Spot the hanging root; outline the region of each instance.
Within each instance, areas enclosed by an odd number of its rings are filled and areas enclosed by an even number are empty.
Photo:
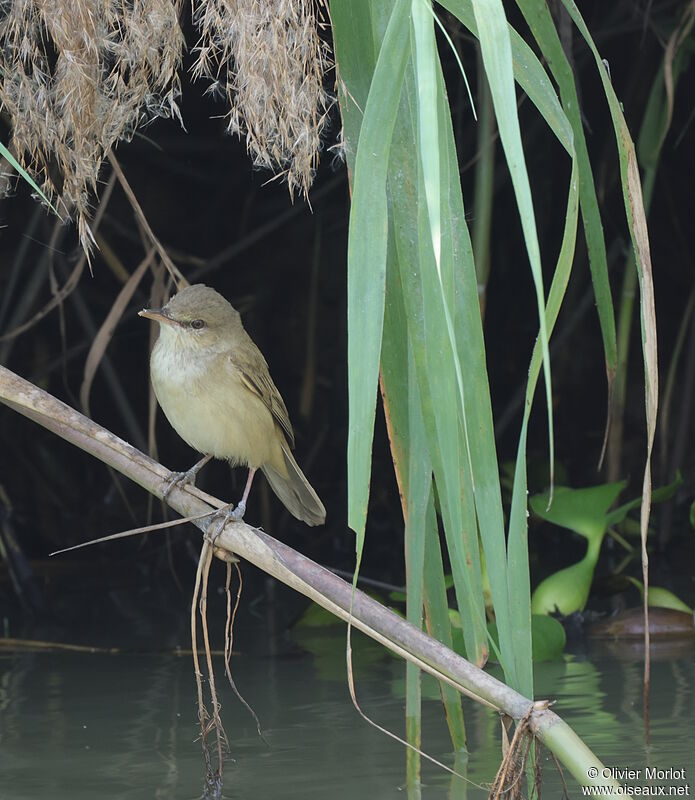
[[[224,557],[227,562],[227,571],[225,587],[227,602],[227,612],[225,628],[225,673],[236,696],[248,711],[255,721],[258,733],[263,742],[268,744],[263,735],[259,718],[253,709],[239,692],[231,673],[231,661],[233,638],[233,627],[240,601],[242,590],[242,577],[240,568],[237,560],[231,561]],[[231,572],[232,562],[235,566],[239,580],[239,585],[233,607],[231,596]]]
[[[207,735],[207,722],[209,718],[209,713],[204,703],[201,672],[198,655],[196,610],[199,594],[204,560],[207,556],[209,547],[208,543],[204,541],[199,560],[191,608],[191,618],[190,616],[192,650],[197,690],[198,706],[198,715],[201,728],[201,742],[204,757],[209,774],[211,770],[211,763],[206,741]]]
[[[259,734],[265,742],[258,717],[239,692],[232,677],[230,664],[233,640],[233,627],[240,601],[242,586],[241,572],[236,557],[228,551],[213,545],[217,536],[205,536],[199,559],[191,608],[191,637],[198,698],[198,712],[201,734],[201,742],[206,768],[204,797],[216,800],[222,797],[222,778],[224,753],[229,751],[228,739],[219,713],[221,706],[217,695],[207,621],[207,597],[210,568],[214,555],[227,563],[226,585],[227,613],[225,628],[225,673],[235,694],[253,717]],[[196,609],[200,615],[212,711],[208,711],[204,701],[202,683],[203,679],[198,654]],[[208,735],[212,730],[216,734],[217,768],[213,766],[207,741]],[[231,569],[233,563],[239,577],[239,587],[233,605],[231,594]],[[227,520],[223,517],[221,523],[222,528]]]
[[[505,748],[506,752],[489,793],[489,800],[521,800],[523,787],[525,786],[525,774],[527,761],[534,739],[529,727],[529,722],[533,706],[518,723],[511,743]],[[538,762],[535,777],[535,785],[538,790],[540,786],[540,776]]]
[[[208,731],[214,729],[216,735],[218,759],[218,775],[221,782],[223,767],[223,749],[228,749],[228,742],[219,713],[221,707],[217,696],[207,622],[207,592],[210,567],[212,560],[212,548],[208,545],[205,557],[201,556],[201,560],[204,560],[202,574],[202,582],[203,590],[200,596],[199,605],[209,683],[212,705],[212,716],[208,723]]]
[[[207,623],[207,593],[210,565],[212,560],[213,550],[209,540],[205,539],[200,554],[191,609],[191,627],[192,647],[198,697],[198,714],[201,731],[201,745],[206,766],[205,797],[221,797],[223,764],[223,748],[229,746],[219,713],[220,705],[217,697]],[[202,683],[202,676],[198,655],[196,615],[196,606],[200,612],[209,682],[213,710],[211,715],[204,703]],[[217,769],[213,768],[207,741],[207,736],[211,730],[215,730],[217,747]]]

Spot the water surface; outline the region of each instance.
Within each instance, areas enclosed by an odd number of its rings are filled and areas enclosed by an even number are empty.
[[[0,657],[0,800],[127,800],[158,798],[185,800],[201,797],[204,771],[197,731],[195,683],[191,655],[176,655],[175,646],[189,647],[186,614],[162,609],[148,618],[144,608],[137,610],[138,625],[119,623],[108,626],[102,617],[91,631],[81,630],[81,639],[122,646],[123,652],[114,655],[55,652],[10,654]],[[296,602],[282,589],[272,603],[248,597],[238,624],[233,663],[235,682],[262,721],[265,743],[257,734],[255,724],[224,680],[221,657],[215,663],[230,751],[225,770],[225,798],[394,798],[406,796],[404,748],[363,721],[353,709],[345,681],[344,629],[289,634],[285,622],[288,606]],[[557,699],[556,709],[610,767],[621,770],[650,767],[685,769],[689,793],[695,794],[695,699],[695,662],[692,649],[658,660],[653,666],[650,739],[646,745],[642,711],[642,664],[625,646],[539,665],[536,671],[537,696]],[[439,760],[466,773],[469,783],[457,780],[425,761],[422,768],[423,798],[485,798],[499,761],[500,722],[495,714],[464,700],[470,759],[454,759],[434,681],[423,683],[423,748]],[[354,644],[358,698],[364,711],[381,725],[402,736],[404,725],[404,665],[360,636]],[[544,797],[560,797],[560,784],[553,764],[544,757]],[[222,620],[214,619],[210,625],[219,646]],[[572,797],[580,794],[569,777]]]

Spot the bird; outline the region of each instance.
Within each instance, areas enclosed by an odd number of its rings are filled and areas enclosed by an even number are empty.
[[[293,516],[311,526],[324,524],[326,513],[323,504],[298,465],[292,453],[294,436],[286,406],[270,375],[266,360],[243,326],[239,312],[217,291],[203,284],[194,284],[181,289],[163,307],[142,309],[138,315],[159,322],[159,335],[150,357],[151,382],[158,402],[169,422],[183,440],[204,457],[187,472],[176,474],[167,491],[180,480],[190,483],[201,468],[212,458],[228,461],[231,466],[248,466],[248,475],[242,498],[231,513],[233,519],[242,520],[255,474],[260,468],[274,492]]]

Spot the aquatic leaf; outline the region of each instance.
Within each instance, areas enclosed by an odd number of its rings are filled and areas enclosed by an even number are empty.
[[[582,560],[547,577],[537,586],[532,595],[531,605],[533,614],[552,614],[558,612],[566,616],[575,612],[583,610],[587,602],[600,549],[601,539],[589,539],[586,555]]]
[[[552,504],[548,509],[548,492],[531,497],[530,506],[536,515],[547,521],[571,530],[589,539],[602,536],[608,526],[608,511],[626,485],[625,481],[578,489],[567,487],[556,487]]]
[[[676,491],[683,484],[683,479],[680,471],[677,471],[676,478],[670,484],[654,489],[652,492],[651,502],[656,503],[665,502],[675,495]],[[638,497],[617,508],[608,514],[607,521],[609,526],[613,526],[623,521],[629,511],[640,506],[643,498]]]
[[[649,586],[648,603],[649,607],[667,608],[685,612],[693,615],[693,609],[689,606],[670,590],[661,587],[653,586]],[[641,596],[644,597],[644,584],[635,578],[627,575],[627,580],[639,590]]]
[[[545,614],[534,614],[531,621],[533,662],[538,663],[558,658],[562,655],[566,644],[566,634],[563,626],[558,620]],[[495,623],[491,621],[488,625],[488,631],[492,640],[498,642],[498,631]],[[495,657],[491,657],[491,662],[496,661]]]

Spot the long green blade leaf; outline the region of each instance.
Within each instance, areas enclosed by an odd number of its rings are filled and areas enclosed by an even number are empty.
[[[383,325],[388,220],[387,214],[386,177],[391,141],[409,49],[408,24],[408,0],[397,0],[379,54],[368,97],[359,137],[355,166],[348,246],[348,352],[349,374],[348,493],[348,524],[357,533],[357,552],[361,554],[366,518],[379,364]]]
[[[516,0],[540,48],[559,87],[564,110],[572,126],[579,171],[580,205],[596,303],[602,335],[608,384],[608,396],[612,395],[612,387],[617,365],[617,350],[615,316],[609,281],[605,243],[593,176],[586,143],[580,105],[572,68],[566,56],[547,4],[544,0]]]
[[[543,354],[548,422],[549,449],[551,482],[554,471],[554,444],[550,363],[547,331],[545,321],[545,304],[540,253],[532,199],[521,139],[514,84],[512,54],[507,22],[501,0],[473,0],[473,7],[477,24],[482,56],[493,100],[500,136],[518,205],[524,237],[536,291],[540,328],[540,338]]]

